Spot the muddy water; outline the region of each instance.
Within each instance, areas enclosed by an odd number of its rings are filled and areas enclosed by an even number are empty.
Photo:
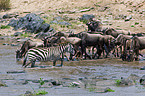
[[[7,86],[9,87],[0,87],[0,96],[18,96],[22,94],[25,94],[26,91],[36,91],[42,89],[43,91],[43,89],[49,93],[44,96],[144,96],[145,94],[145,88],[139,84],[133,86],[123,87],[118,87],[112,84],[111,85],[109,79],[119,79],[122,77],[126,78],[132,74],[135,74],[141,77],[145,75],[145,71],[144,70],[140,70],[140,67],[145,66],[145,62],[144,61],[132,62],[123,62],[122,60],[115,58],[111,58],[95,60],[74,61],[68,62],[69,61],[64,62],[64,66],[62,68],[58,68],[46,67],[53,64],[51,62],[43,63],[36,62],[38,63],[35,64],[39,66],[40,67],[32,68],[22,68],[22,62],[16,62],[15,57],[15,51],[17,48],[16,46],[4,45],[2,44],[7,42],[3,41],[0,41],[0,75],[6,75],[8,79],[7,79],[0,77],[2,81],[4,81]],[[51,88],[39,88],[39,83],[30,82],[33,80],[38,80],[41,78],[45,79],[43,80],[48,80],[52,79],[59,80],[59,79],[64,80],[67,78],[73,81],[77,81],[81,78],[101,78],[99,77],[108,79],[104,82],[107,82],[106,85],[102,85],[102,87],[109,87],[114,90],[116,91],[114,92],[101,93],[91,92],[86,88],[69,87],[55,86]],[[20,80],[29,80],[29,84],[16,84],[18,83],[16,82]],[[7,71],[26,71],[23,73],[19,73],[11,74],[13,73],[8,74]]]

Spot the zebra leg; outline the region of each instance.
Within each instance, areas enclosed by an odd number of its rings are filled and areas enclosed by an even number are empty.
[[[32,62],[30,62],[28,63],[24,66],[25,68]]]
[[[56,60],[53,61],[53,66],[57,65],[56,64]]]
[[[24,59],[22,67],[26,65],[27,65],[27,54]]]
[[[31,60],[31,67],[32,69],[35,65],[35,61],[37,60]]]

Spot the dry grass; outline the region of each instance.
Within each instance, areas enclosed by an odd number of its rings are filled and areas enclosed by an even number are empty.
[[[6,10],[10,9],[10,0],[0,0],[0,10]]]
[[[61,16],[62,17],[66,16],[69,17],[73,18],[74,20],[68,22],[72,24],[72,26],[66,27],[55,24],[51,24],[51,28],[52,27],[57,30],[61,31],[67,31],[70,29],[75,29],[77,33],[78,32],[85,31],[86,29],[86,25],[81,22],[78,22],[74,21],[79,19],[75,19],[80,17],[84,14],[91,14],[95,15],[95,19],[98,20],[100,20],[102,22],[107,21],[107,23],[103,25],[107,26],[105,25],[109,24],[113,24],[108,26],[133,32],[144,32],[145,28],[145,11],[143,14],[139,14],[138,11],[133,11],[136,7],[137,6],[143,2],[145,0],[11,0],[10,2],[11,6],[11,10],[1,13],[3,15],[7,13],[12,13],[16,12],[20,13],[20,15],[24,16],[28,13],[25,14],[24,12],[35,12],[33,13],[40,11],[46,13],[43,15],[48,15],[48,19],[46,19],[46,23],[51,23],[49,22],[53,20],[53,17]],[[59,14],[59,11],[68,11],[81,10],[87,8],[91,8],[94,7],[94,9],[88,12],[84,12],[69,14],[67,13],[63,14]],[[132,15],[133,17],[130,21],[126,22],[122,19],[117,20],[113,18],[120,16],[118,15],[125,15],[127,16]],[[145,3],[144,5],[138,8],[140,10],[144,10],[145,6]],[[98,11],[100,10],[107,6],[108,8],[109,9],[102,11]],[[140,24],[136,25],[135,24],[136,22]],[[133,12],[129,12],[130,9]],[[133,25],[134,25],[134,27],[130,27]]]

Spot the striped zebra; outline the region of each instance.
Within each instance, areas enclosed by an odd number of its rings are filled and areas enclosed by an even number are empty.
[[[33,66],[34,68],[35,62],[36,60],[45,62],[46,61],[53,61],[53,66],[57,65],[56,64],[56,61],[59,60],[61,60],[61,64],[59,66],[61,67],[63,64],[64,52],[70,52],[70,50],[72,46],[71,44],[62,44],[54,47],[40,48],[33,48],[29,49],[25,56],[25,58],[22,66],[25,67],[27,67],[30,63],[32,68]]]

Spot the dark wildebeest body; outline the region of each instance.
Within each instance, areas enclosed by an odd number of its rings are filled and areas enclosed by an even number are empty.
[[[56,45],[61,42],[60,39],[62,36],[67,37],[68,37],[70,33],[63,32],[59,31],[60,32],[57,32],[51,35],[52,36],[44,37],[43,39],[44,43],[44,47],[51,47]]]
[[[133,61],[134,59],[134,53],[135,55],[135,60],[138,60],[138,56],[140,55],[143,56],[138,52],[141,50],[145,49],[145,37],[140,37],[134,36],[136,37],[133,37],[131,44],[131,48],[130,48],[128,57],[128,61]]]
[[[104,48],[107,53],[108,56],[109,48],[110,44],[107,44],[108,41],[105,36],[104,36],[100,34],[91,34],[83,32],[79,35],[81,35],[82,42],[81,46],[82,52],[82,56],[84,52],[85,54],[85,58],[86,60],[86,56],[90,58],[91,60],[91,58],[86,52],[86,47],[88,46],[92,46],[97,49],[97,51],[94,56],[93,58],[95,58],[96,54],[98,54],[98,58],[97,56],[98,59],[101,55],[102,51],[103,53]]]
[[[114,42],[115,42],[115,46],[113,54],[116,55],[115,56],[117,55],[117,57],[121,56],[123,53],[125,43],[126,45],[126,40],[128,40],[132,38],[132,36],[128,35],[119,34],[117,38],[116,38]],[[120,48],[120,55],[118,52],[118,48]],[[115,53],[116,50],[117,52],[117,54],[114,54]],[[124,52],[125,52],[125,51],[124,50]]]

